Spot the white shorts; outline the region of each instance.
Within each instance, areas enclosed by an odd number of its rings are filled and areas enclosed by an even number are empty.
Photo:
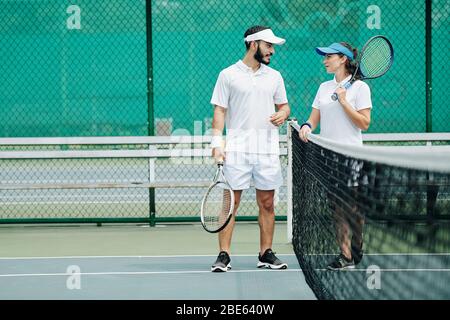
[[[252,180],[256,189],[261,190],[274,190],[279,188],[283,183],[280,161],[278,155],[270,154],[253,154],[237,152],[227,152],[224,164],[224,175],[233,190],[243,190],[249,188]]]

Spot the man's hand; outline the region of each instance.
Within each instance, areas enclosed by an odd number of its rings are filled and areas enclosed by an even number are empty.
[[[288,116],[286,112],[283,110],[279,110],[279,111],[275,113],[270,117],[270,121],[273,125],[277,126],[281,126],[286,120]]]
[[[225,160],[225,153],[223,149],[224,148],[218,147],[212,149],[212,156],[215,160],[216,163],[220,162]]]

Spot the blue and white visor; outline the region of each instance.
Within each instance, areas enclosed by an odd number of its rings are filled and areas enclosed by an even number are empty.
[[[318,47],[315,49],[317,53],[324,56],[324,55],[329,54],[335,54],[339,53],[343,54],[349,58],[351,60],[355,59],[354,58],[353,53],[347,48],[341,44],[339,43],[334,43],[327,47]]]

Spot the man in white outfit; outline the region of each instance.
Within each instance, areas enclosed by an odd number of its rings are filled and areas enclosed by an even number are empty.
[[[275,51],[274,45],[281,45],[286,41],[274,35],[273,31],[267,27],[255,26],[248,29],[244,35],[246,53],[243,59],[220,72],[214,90],[211,101],[214,106],[212,149],[212,155],[217,161],[224,156],[224,174],[234,192],[235,198],[235,209],[232,219],[225,229],[219,233],[219,254],[216,261],[210,269],[214,272],[225,272],[231,268],[230,250],[232,234],[235,222],[234,217],[237,211],[243,190],[249,188],[252,179],[256,190],[256,198],[259,209],[260,247],[257,266],[261,268],[286,269],[288,265],[278,259],[272,249],[275,222],[274,203],[274,191],[282,185],[282,177],[279,156],[279,138],[278,127],[286,121],[290,113],[284,82],[280,73],[268,66]],[[222,149],[222,133],[226,123],[226,148]]]

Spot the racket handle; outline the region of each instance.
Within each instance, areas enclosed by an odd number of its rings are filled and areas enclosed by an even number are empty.
[[[348,81],[350,82],[345,83],[344,87],[347,91],[348,87],[349,89],[352,84],[352,81]]]

